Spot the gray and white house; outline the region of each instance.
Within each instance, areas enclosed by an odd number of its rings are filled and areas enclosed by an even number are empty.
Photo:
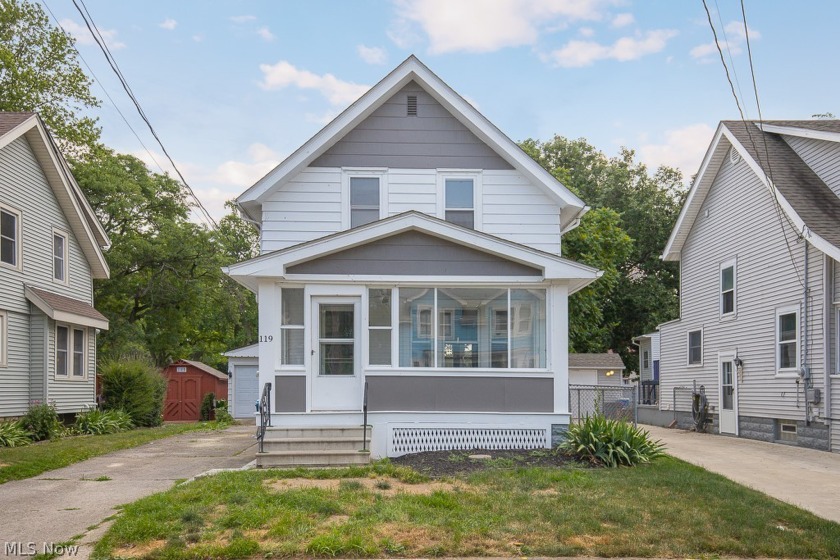
[[[227,274],[259,294],[259,387],[271,383],[271,416],[273,427],[361,426],[367,401],[372,456],[394,456],[417,451],[463,447],[545,447],[568,422],[568,296],[600,277],[600,272],[561,257],[562,234],[576,227],[588,207],[412,55],[295,152],[237,199],[241,212],[261,229],[261,256],[229,267]]]
[[[109,270],[102,251],[110,244],[108,238],[39,117],[33,113],[0,113],[0,417],[14,417],[24,415],[32,402],[52,402],[59,413],[73,413],[95,405],[96,334],[98,330],[108,328],[108,320],[93,308],[93,278],[108,278]]]
[[[714,413],[713,431],[736,436],[788,443],[840,452],[840,380],[838,366],[840,310],[840,280],[837,263],[840,259],[840,121],[722,121],[707,152],[662,257],[681,264],[680,319],[659,326],[661,346],[659,410],[687,410],[672,395],[689,395],[684,388],[702,385]],[[678,420],[685,423],[686,413],[679,413]]]

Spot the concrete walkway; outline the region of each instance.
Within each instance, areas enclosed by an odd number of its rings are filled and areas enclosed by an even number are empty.
[[[175,481],[187,479],[212,469],[242,467],[254,459],[254,426],[231,426],[223,431],[187,433],[94,458],[63,468],[47,472],[34,478],[0,484],[0,557],[6,556],[6,542],[36,543],[39,552],[45,542],[60,543],[86,532],[116,512],[116,506],[132,502],[142,497],[171,488]],[[99,477],[109,477],[107,481],[94,481]]]
[[[821,517],[840,523],[840,454],[813,450],[804,448],[731,437],[642,425],[656,439],[662,440],[666,445],[668,454],[716,473],[778,499],[803,508]]]

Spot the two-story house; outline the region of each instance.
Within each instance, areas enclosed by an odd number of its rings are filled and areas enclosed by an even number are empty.
[[[712,411],[712,432],[840,451],[840,383],[838,379],[838,326],[840,322],[838,262],[840,258],[840,121],[826,121],[723,121],[719,126],[662,256],[665,260],[680,261],[680,319],[661,325],[660,410],[675,410],[678,422],[687,424],[691,390],[702,385]]]
[[[261,229],[261,256],[226,269],[232,277],[259,295],[259,383],[262,392],[270,382],[270,414],[274,427],[360,426],[366,417],[372,428],[372,455],[391,456],[425,450],[459,448],[547,447],[568,422],[568,296],[598,278],[600,272],[561,257],[561,235],[577,225],[587,206],[412,55],[294,153],[237,199],[241,212]]]
[[[39,116],[33,113],[0,113],[0,417],[15,417],[24,415],[33,401],[53,403],[59,413],[73,413],[95,405],[96,333],[108,327],[108,320],[93,308],[93,278],[108,278],[109,270],[102,251],[110,242]]]

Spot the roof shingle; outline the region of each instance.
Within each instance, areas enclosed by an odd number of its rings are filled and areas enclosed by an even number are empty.
[[[569,353],[569,368],[576,368],[607,369],[617,370],[621,370],[625,369],[625,365],[622,360],[619,354],[615,353]]]

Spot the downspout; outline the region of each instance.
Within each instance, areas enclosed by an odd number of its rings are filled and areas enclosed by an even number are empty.
[[[804,247],[804,272],[803,295],[803,349],[802,353],[803,359],[802,367],[803,387],[803,391],[805,410],[805,418],[806,426],[810,426],[812,406],[808,398],[808,390],[811,385],[811,376],[810,369],[808,365],[809,323],[808,317],[809,313],[808,294],[809,296],[809,244],[806,240],[803,245]]]
[[[824,422],[827,426],[831,426],[832,421],[831,404],[831,330],[831,321],[833,297],[833,284],[834,274],[833,265],[834,261],[827,254],[823,253],[823,281],[824,291],[823,335],[824,357],[824,374],[823,399],[823,415]]]

